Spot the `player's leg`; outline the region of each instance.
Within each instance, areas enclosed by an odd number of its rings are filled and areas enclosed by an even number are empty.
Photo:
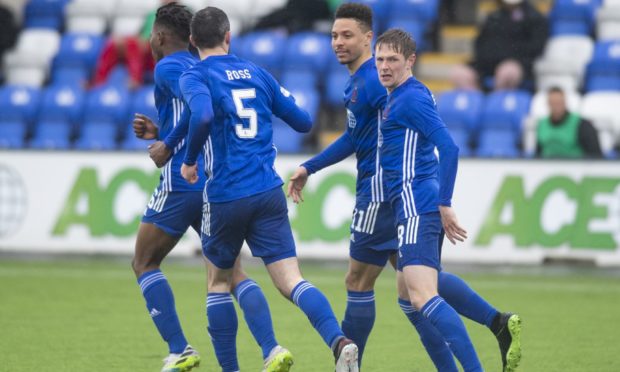
[[[288,350],[279,345],[275,338],[269,306],[262,290],[255,281],[249,278],[242,268],[238,257],[233,270],[232,284],[233,290],[233,294],[243,312],[245,320],[250,330],[256,341],[261,348],[264,362],[264,371],[268,372],[277,371],[288,371],[293,363],[293,356]]]
[[[382,203],[357,201],[351,227],[351,236],[349,252],[349,266],[345,280],[347,292],[347,304],[342,324],[342,329],[346,336],[354,341],[359,349],[359,364],[361,365],[364,349],[370,333],[374,325],[376,314],[374,292],[374,287],[376,280],[382,271],[391,253],[396,252],[397,240],[392,210],[388,203]]]
[[[445,372],[457,372],[458,370],[452,353],[445,341],[443,337],[439,332],[422,313],[415,308],[409,300],[409,294],[405,283],[403,273],[397,270],[398,304],[405,315],[415,328],[426,351],[438,371]]]
[[[437,283],[438,273],[440,269],[438,243],[441,231],[441,222],[439,213],[429,213],[404,220],[398,227],[399,243],[400,248],[398,265],[403,274],[410,300],[414,307],[419,310],[441,334],[460,363],[465,371],[482,371],[481,365],[464,325],[457,312],[438,294]]]
[[[287,298],[294,302],[306,315],[313,326],[321,336],[327,345],[333,350],[337,360],[336,371],[357,371],[357,346],[345,337],[339,325],[327,298],[315,287],[310,283],[304,280],[299,269],[292,232],[288,218],[288,213],[285,195],[280,187],[261,194],[252,200],[256,203],[255,213],[248,235],[247,241],[253,255],[257,256],[262,258],[273,281],[278,290]]]
[[[232,280],[233,295],[237,301],[244,315],[245,320],[253,336],[261,348],[264,360],[268,359],[272,360],[281,359],[291,359],[286,355],[281,355],[288,353],[286,349],[280,347],[275,339],[269,307],[263,292],[259,285],[254,280],[250,279],[243,269],[240,262],[240,257],[238,257],[233,267]],[[202,230],[203,222],[208,223],[204,216],[210,216],[209,203],[204,203],[202,216],[195,220],[192,226],[197,233],[207,241],[209,229],[207,228],[203,236]],[[269,372],[269,367],[265,369]]]
[[[159,268],[162,261],[174,247],[189,225],[191,216],[201,212],[199,208],[194,214],[191,206],[201,202],[201,193],[163,193],[157,190],[146,211],[138,232],[132,266],[146,302],[147,309],[161,336],[168,344],[170,354],[167,359],[163,370],[189,370],[200,363],[199,354],[189,346],[183,332],[177,315],[174,298],[171,288],[166,278]]]
[[[203,253],[207,264],[208,276],[208,284],[207,305],[208,330],[218,362],[223,371],[235,371],[239,369],[236,350],[236,337],[238,326],[238,321],[231,293],[233,276],[233,268],[246,234],[247,217],[241,207],[242,200],[224,203],[205,203],[203,207],[204,214],[202,236]]]
[[[349,267],[345,279],[345,283],[347,291],[347,303],[343,320],[342,321],[342,329],[346,337],[354,341],[359,348],[358,363],[361,365],[364,349],[371,331],[374,325],[376,314],[374,288],[376,280],[382,271],[383,266],[376,265],[356,260],[356,259],[350,256],[349,263]]]

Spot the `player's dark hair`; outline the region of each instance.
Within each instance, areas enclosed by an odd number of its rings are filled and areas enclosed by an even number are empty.
[[[564,94],[564,93],[563,89],[558,86],[552,86],[552,87],[548,89],[548,94],[555,93],[557,93]]]
[[[218,8],[214,7],[207,7],[195,13],[191,23],[191,32],[194,43],[199,48],[212,48],[221,44],[224,40],[226,32],[230,31],[230,22],[225,12]]]
[[[335,19],[347,18],[348,19],[353,19],[358,22],[358,23],[364,32],[370,31],[372,29],[373,19],[372,9],[366,5],[357,3],[345,3],[338,7],[335,13]]]
[[[397,53],[402,54],[406,59],[416,52],[416,43],[412,36],[407,32],[401,29],[394,28],[388,30],[378,37],[375,46],[376,48],[384,44],[388,46]]]
[[[190,26],[192,18],[192,14],[188,8],[175,2],[173,2],[162,6],[157,9],[156,15],[154,23],[161,27],[165,28],[181,41],[188,42],[189,44]]]

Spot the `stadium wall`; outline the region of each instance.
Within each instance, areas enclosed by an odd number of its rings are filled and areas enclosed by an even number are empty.
[[[620,168],[617,162],[562,162],[515,160],[463,160],[460,164],[453,205],[461,223],[468,230],[469,240],[456,246],[446,243],[443,250],[444,261],[453,262],[537,264],[548,258],[591,260],[602,266],[620,266]],[[63,253],[99,253],[132,254],[136,229],[151,193],[158,182],[159,172],[145,155],[136,153],[26,152],[0,151],[0,251]],[[355,159],[349,159],[311,177],[304,193],[306,202],[299,206],[289,203],[290,214],[300,256],[324,259],[345,259],[348,254],[349,224],[354,203]],[[276,166],[281,175],[288,177],[305,158],[293,156],[279,156]],[[199,241],[193,232],[173,252],[178,255],[192,255],[199,247]]]

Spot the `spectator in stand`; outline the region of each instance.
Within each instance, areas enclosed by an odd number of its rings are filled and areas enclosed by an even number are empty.
[[[146,15],[143,26],[139,34],[134,36],[113,37],[108,40],[104,46],[96,66],[93,82],[94,87],[100,85],[106,82],[111,72],[118,63],[123,62],[127,65],[129,74],[128,85],[128,89],[134,89],[142,85],[144,81],[144,75],[153,71],[154,67],[154,62],[149,44],[149,40],[157,9],[154,9]],[[173,2],[173,0],[162,0],[159,5],[164,5]]]
[[[6,5],[0,4],[0,57],[2,57],[4,53],[14,45],[16,40],[19,29],[13,13]]]
[[[590,122],[581,118],[578,114],[569,112],[567,108],[564,92],[559,87],[552,87],[548,93],[548,100],[550,111],[550,115],[540,120],[537,124],[537,156],[544,158],[602,158],[603,156],[599,142],[597,131]]]
[[[450,80],[455,90],[462,90],[475,91],[479,90],[478,80],[478,76],[476,72],[473,68],[468,65],[460,64],[453,67],[450,72]]]
[[[496,68],[495,73],[493,89],[496,91],[505,90],[516,90],[522,87],[524,74],[523,69],[520,63],[513,59],[509,59],[500,63]]]
[[[277,28],[284,27],[289,34],[304,31],[331,31],[332,13],[330,9],[330,4],[325,0],[288,0],[285,6],[275,10],[259,19],[254,28],[255,30]]]
[[[539,12],[526,0],[497,0],[499,4],[499,9],[491,13],[485,21],[475,42],[475,58],[474,65],[479,75],[484,87],[489,88],[494,85],[488,83],[499,64],[508,59],[513,59],[519,62],[523,70],[524,78],[528,83],[533,80],[532,66],[534,61],[542,52],[548,36],[548,23],[545,17]]]

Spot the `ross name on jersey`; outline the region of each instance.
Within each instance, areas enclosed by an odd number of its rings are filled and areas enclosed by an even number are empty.
[[[252,77],[248,68],[243,70],[225,70],[228,80],[249,79]]]

